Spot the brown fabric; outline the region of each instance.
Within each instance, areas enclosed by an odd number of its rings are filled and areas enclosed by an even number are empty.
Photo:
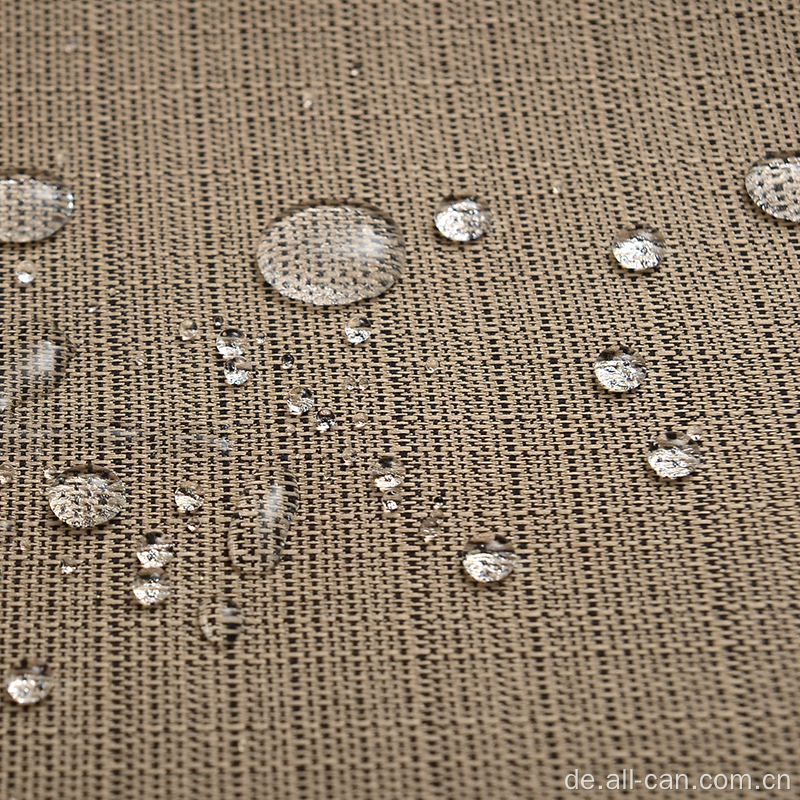
[[[771,220],[751,204],[742,187],[745,170],[769,151],[796,149],[800,114],[800,18],[795,2],[370,2],[6,1],[2,8],[0,159],[7,168],[49,169],[75,188],[75,216],[51,240],[1,247],[0,316],[6,338],[37,320],[68,333],[79,347],[60,385],[2,415],[2,458],[16,466],[16,480],[1,489],[0,669],[46,660],[57,687],[38,707],[0,702],[0,799],[139,799],[536,800],[592,794],[565,788],[566,773],[722,773],[789,773],[793,790],[752,795],[788,798],[800,783],[798,628],[798,227]],[[273,217],[305,201],[349,198],[371,204],[394,219],[405,240],[408,266],[392,290],[357,307],[317,308],[282,298],[264,284],[254,259],[260,235]],[[227,523],[248,478],[284,463],[297,477],[301,499],[282,561],[273,573],[236,575],[227,556]],[[89,458],[110,462],[128,488],[131,504],[121,516],[95,531],[70,531],[49,512],[44,468]],[[175,538],[174,594],[161,608],[138,608],[131,595],[137,540],[154,532]],[[684,482],[661,484],[645,463],[646,442],[668,427],[703,426],[703,468]],[[472,585],[460,569],[459,553],[468,538],[490,532],[510,536],[523,560],[518,572],[497,588]],[[486,238],[466,247],[441,241],[431,225],[434,206],[450,193],[479,195],[494,217]],[[617,228],[651,224],[668,239],[669,259],[653,275],[626,275],[611,264],[607,250]],[[620,342],[636,348],[650,367],[644,388],[628,397],[603,394],[593,383],[593,357]],[[212,339],[215,314],[241,327],[257,375],[239,389],[225,383]],[[215,646],[202,639],[197,612],[213,594],[237,598],[248,622],[235,644]],[[385,516],[369,484],[369,461],[390,451],[408,468],[400,514]],[[307,415],[292,433],[282,402],[292,385],[305,386],[339,415],[335,429],[319,434]],[[171,496],[183,479],[200,484],[206,501],[191,532]],[[345,343],[341,328],[355,309],[369,313],[375,336],[357,349]],[[427,545],[418,529],[439,494],[446,500],[442,535]],[[24,257],[35,258],[40,271],[30,287],[16,284],[12,267]],[[198,320],[202,338],[183,344],[176,328],[185,317]],[[74,574],[61,574],[62,557],[79,561]],[[291,372],[279,367],[284,351],[297,358]],[[339,457],[346,446],[359,453],[351,466]],[[352,424],[358,410],[369,416],[363,431]],[[653,797],[641,784],[628,797]],[[345,389],[354,374],[367,388]]]

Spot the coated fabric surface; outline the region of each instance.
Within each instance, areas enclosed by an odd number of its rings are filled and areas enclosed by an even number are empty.
[[[800,16],[793,2],[231,2],[4,1],[0,18],[0,167],[55,172],[75,193],[75,214],[54,237],[30,245],[0,244],[0,326],[6,355],[39,325],[60,330],[77,349],[58,385],[7,408],[0,419],[0,448],[15,477],[0,489],[0,671],[46,662],[55,690],[37,706],[0,701],[0,796],[3,800],[256,799],[313,800],[555,800],[599,791],[569,788],[576,771],[612,788],[606,775],[684,774],[705,798],[731,797],[730,788],[699,789],[701,776],[785,774],[793,787],[732,795],[789,798],[800,784],[798,630],[798,228],[759,211],[743,190],[745,171],[767,153],[797,149],[800,114]],[[406,269],[387,293],[352,306],[315,307],[285,298],[266,285],[255,262],[259,240],[272,219],[304,203],[365,202],[393,219],[406,244]],[[281,561],[273,572],[233,570],[227,549],[228,527],[247,482],[282,468],[294,473],[300,498]],[[128,489],[128,506],[102,528],[70,530],[49,511],[45,468],[87,460],[109,463]],[[171,595],[161,607],[140,608],[131,593],[138,545],[148,534],[172,537]],[[701,469],[676,483],[659,480],[646,464],[647,443],[661,432],[702,428]],[[518,571],[497,586],[477,586],[464,575],[459,556],[469,538],[506,535],[521,558]],[[658,271],[629,275],[611,263],[609,246],[620,227],[645,225],[663,233],[669,253]],[[480,197],[492,216],[487,235],[469,244],[446,242],[432,226],[435,205],[448,195]],[[631,346],[648,364],[642,388],[618,397],[597,387],[591,366],[601,351]],[[240,329],[254,376],[239,388],[226,383],[214,343],[216,315]],[[234,597],[247,620],[235,642],[211,644],[197,622],[205,602]],[[370,462],[394,453],[407,469],[398,513],[385,514],[371,481]],[[189,528],[172,495],[187,480],[205,497]],[[347,343],[342,328],[354,312],[368,316],[373,336],[359,347]],[[292,387],[307,387],[317,402],[311,413],[292,418],[283,403]],[[438,536],[427,543],[419,528],[441,496],[445,517]],[[316,431],[313,412],[328,406],[338,419],[329,432]],[[39,268],[29,286],[14,279],[14,267],[27,258]],[[178,326],[196,319],[200,338],[181,342]],[[633,799],[655,795],[642,782],[624,792]]]

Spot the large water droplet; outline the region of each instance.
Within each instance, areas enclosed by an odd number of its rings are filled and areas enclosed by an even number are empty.
[[[245,619],[242,610],[236,602],[229,598],[215,598],[205,602],[201,607],[198,616],[198,623],[205,638],[213,644],[232,644],[240,633],[244,625]]]
[[[614,392],[626,392],[639,387],[646,375],[645,367],[641,358],[624,345],[607,349],[600,355],[598,361],[594,365],[595,374],[599,383],[608,390]]]
[[[371,337],[371,330],[369,320],[365,317],[361,315],[355,315],[349,319],[344,328],[345,338],[352,344],[357,345],[365,342]]]
[[[127,505],[125,486],[111,469],[94,467],[91,463],[75,465],[59,472],[53,477],[53,483],[47,492],[50,506],[57,517],[72,527],[94,527],[102,524],[117,516]]]
[[[32,396],[50,388],[62,378],[67,364],[74,354],[74,349],[64,336],[60,334],[42,332],[38,335],[31,329],[37,326],[31,325],[26,335],[3,337],[2,344],[4,356],[0,363],[0,412],[16,402],[27,400]]]
[[[71,215],[74,208],[74,197],[71,190],[64,188],[58,180],[42,175],[36,176],[23,173],[1,173],[0,178],[0,242],[30,242],[47,238],[60,229]]]
[[[15,277],[20,284],[27,285],[33,282],[37,273],[36,265],[31,261],[27,260],[19,263],[15,269]]]
[[[250,379],[252,366],[249,361],[242,356],[238,356],[225,362],[224,367],[224,374],[228,383],[237,386],[242,385]]]
[[[31,666],[11,672],[7,678],[7,690],[12,699],[18,704],[27,705],[37,703],[44,699],[51,693],[53,686],[53,680],[46,675],[46,668],[39,666]]]
[[[376,487],[382,492],[397,488],[404,482],[405,470],[397,457],[392,455],[384,455],[375,462],[372,467],[372,471]]]
[[[477,239],[485,233],[489,223],[488,215],[481,204],[473,197],[443,200],[437,206],[434,216],[434,220],[436,227],[442,236],[453,241],[464,242]]]
[[[512,573],[519,559],[505,539],[499,538],[491,541],[474,541],[469,544],[463,556],[462,561],[465,570],[472,579],[480,583],[494,583],[503,580]]]
[[[293,388],[290,392],[286,402],[290,414],[298,416],[307,412],[314,406],[314,399],[309,389],[303,388]]]
[[[653,470],[661,477],[671,480],[687,476],[695,471],[701,465],[701,459],[696,453],[697,438],[687,433],[668,431],[663,435],[659,436],[650,446],[651,451],[648,455],[648,462]]]
[[[405,255],[403,243],[392,222],[376,210],[365,206],[338,205],[318,205],[303,208],[276,220],[261,239],[257,256],[260,269],[267,283],[285,296],[316,305],[342,305],[377,296],[389,289],[398,278],[405,264]]]
[[[198,510],[203,504],[203,499],[197,487],[191,484],[182,484],[175,489],[175,502],[180,512],[187,513],[192,513]]]
[[[800,223],[800,155],[784,155],[765,160],[753,166],[745,177],[745,186],[752,200],[764,211],[774,217]]]
[[[226,359],[230,359],[243,354],[243,350],[241,342],[241,332],[233,328],[227,328],[219,333],[216,339],[216,347],[220,354]]]
[[[662,262],[666,255],[666,245],[662,237],[655,231],[644,229],[622,229],[612,243],[611,251],[617,262],[624,268],[630,271],[643,271],[656,268]]]
[[[297,482],[292,474],[283,469],[272,474],[257,476],[244,488],[228,533],[228,544],[231,560],[236,568],[242,570],[270,570],[277,564],[286,541],[291,520],[298,508],[299,496]]]
[[[148,574],[140,576],[135,580],[132,588],[132,592],[137,601],[142,605],[147,606],[153,606],[163,603],[168,598],[172,591],[172,587],[160,573],[153,572]]]

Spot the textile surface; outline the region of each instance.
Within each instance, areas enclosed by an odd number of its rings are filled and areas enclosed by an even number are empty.
[[[790,797],[800,783],[798,375],[799,228],[766,216],[746,197],[744,175],[765,153],[796,150],[800,117],[800,17],[795,2],[371,1],[4,1],[0,18],[0,161],[4,170],[48,169],[75,190],[75,213],[60,232],[36,244],[0,245],[0,322],[6,350],[35,325],[53,325],[77,348],[60,383],[2,413],[0,446],[15,475],[0,491],[0,671],[46,662],[53,695],[35,706],[0,701],[0,799],[43,800],[282,798],[286,800],[552,800],[599,791],[567,788],[569,774],[689,775],[789,774],[793,791],[746,791],[734,796]],[[395,287],[356,306],[316,307],[282,297],[265,283],[255,265],[258,242],[272,219],[298,205],[330,200],[366,202],[393,219],[406,244],[406,266]],[[281,466],[295,474],[301,498],[281,561],[273,571],[236,572],[227,555],[227,532],[243,485]],[[70,530],[48,508],[44,469],[87,460],[109,463],[128,488],[128,508],[101,528]],[[172,537],[171,594],[163,606],[140,608],[131,592],[138,544],[148,533]],[[646,464],[647,443],[663,431],[695,425],[702,430],[700,470],[679,482],[661,481]],[[478,586],[463,573],[459,555],[471,537],[508,536],[520,558],[518,571],[496,586]],[[435,204],[448,195],[477,195],[493,218],[485,237],[465,245],[444,241],[432,226]],[[627,274],[610,262],[609,244],[625,225],[653,226],[667,240],[668,258],[651,274]],[[641,389],[618,397],[597,387],[591,366],[599,352],[623,343],[648,363]],[[239,388],[225,382],[212,328],[217,314],[240,329],[255,375]],[[234,597],[247,619],[236,640],[213,645],[197,623],[204,602]],[[370,462],[389,452],[407,468],[398,512],[386,515],[371,481]],[[173,503],[174,489],[185,480],[198,485],[205,502],[189,524]],[[353,312],[368,315],[374,335],[355,347],[341,333]],[[294,386],[310,388],[317,406],[296,419],[283,402]],[[419,529],[441,497],[444,523],[430,542]],[[327,405],[338,417],[331,431],[317,432],[312,414]],[[14,280],[14,266],[33,259],[39,272],[26,287]],[[200,338],[181,342],[177,326],[196,319]],[[703,797],[730,797],[730,789],[710,788]],[[636,783],[627,797],[654,796]]]

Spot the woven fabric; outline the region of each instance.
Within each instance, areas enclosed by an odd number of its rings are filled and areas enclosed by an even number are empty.
[[[55,687],[48,700],[26,707],[0,701],[0,799],[5,800],[233,800],[553,800],[598,792],[567,787],[567,775],[686,773],[695,785],[703,774],[790,774],[793,790],[751,795],[788,798],[800,783],[800,668],[798,660],[798,377],[799,229],[759,212],[744,192],[744,174],[767,153],[796,149],[800,117],[800,17],[795,2],[639,0],[584,2],[150,0],[5,1],[1,18],[0,160],[6,170],[48,169],[75,191],[75,214],[55,236],[32,245],[0,244],[0,319],[6,349],[35,325],[55,326],[77,349],[59,385],[13,404],[0,418],[0,448],[16,475],[0,492],[0,671],[46,662]],[[303,203],[348,199],[369,204],[394,220],[406,244],[406,267],[389,292],[354,306],[314,307],[282,297],[264,283],[256,263],[257,244],[271,219]],[[295,475],[301,500],[276,570],[236,572],[227,555],[228,526],[247,481],[281,468]],[[47,507],[45,468],[89,460],[110,464],[128,488],[128,508],[101,528],[70,530]],[[666,428],[701,427],[703,466],[682,482],[661,482],[646,464],[646,444]],[[139,608],[133,597],[137,543],[155,533],[173,538],[172,594],[161,607]],[[521,558],[517,572],[496,587],[471,584],[458,557],[468,539],[493,534],[509,537]],[[438,201],[449,195],[477,195],[492,214],[488,234],[466,246],[442,240],[431,221]],[[665,236],[669,256],[652,274],[627,274],[610,262],[609,243],[627,225],[650,225]],[[649,372],[641,390],[617,397],[595,386],[592,362],[606,348],[623,344],[643,356]],[[214,343],[216,315],[239,328],[255,375],[240,388],[226,384]],[[247,620],[235,641],[211,644],[197,622],[206,601],[218,596],[235,598]],[[390,452],[407,468],[399,512],[384,515],[370,476],[370,461]],[[338,415],[334,429],[318,433],[311,415],[287,416],[284,399],[298,385]],[[191,529],[173,501],[175,487],[188,480],[206,499]],[[374,335],[359,347],[347,343],[342,327],[355,311],[368,315]],[[444,499],[442,532],[429,543],[419,530],[438,496]],[[34,259],[39,273],[24,287],[12,273],[20,260]],[[195,318],[201,337],[181,342],[177,326]],[[641,783],[625,793],[635,799],[654,796]]]

